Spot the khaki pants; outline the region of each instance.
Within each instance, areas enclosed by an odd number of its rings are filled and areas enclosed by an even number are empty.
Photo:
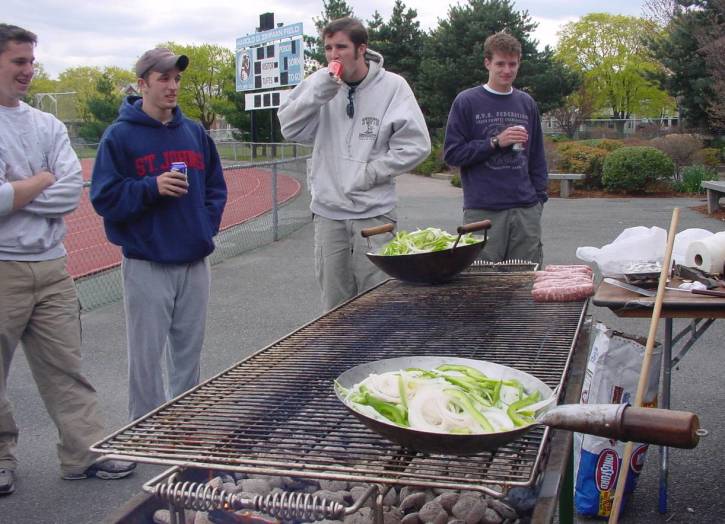
[[[16,469],[17,463],[14,453],[18,438],[18,431],[7,395],[7,380],[12,358],[18,342],[22,343],[30,369],[47,410],[58,430],[60,441],[57,448],[63,474],[81,473],[97,459],[97,454],[90,452],[88,447],[105,436],[98,412],[96,393],[93,387],[81,374],[81,334],[79,305],[73,282],[65,268],[66,261],[64,257],[55,260],[35,262],[0,261],[0,469]]]
[[[393,238],[391,233],[369,237],[372,247],[368,247],[368,240],[361,237],[360,230],[368,228],[396,222],[395,214],[392,212],[386,215],[365,219],[332,220],[316,215],[314,221],[315,265],[317,276],[322,292],[323,311],[328,311],[349,299],[354,297],[386,279],[387,275],[377,268],[364,254],[369,251],[376,251]]]
[[[491,262],[498,262],[515,259],[535,262],[541,265],[543,261],[543,250],[541,238],[541,218],[544,204],[538,203],[530,207],[503,210],[469,209],[464,209],[464,223],[470,223],[485,220],[491,220],[492,225],[488,233],[488,241],[482,252],[481,258]]]

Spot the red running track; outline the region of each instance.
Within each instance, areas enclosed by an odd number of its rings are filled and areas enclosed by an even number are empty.
[[[68,253],[68,269],[73,278],[85,276],[119,265],[121,261],[121,249],[107,241],[104,230],[102,220],[94,211],[90,202],[88,189],[84,189],[79,207],[72,213],[65,217],[67,232],[64,243]],[[221,229],[226,229],[244,222],[270,211],[272,207],[271,184],[272,172],[257,168],[242,168],[231,170],[225,170],[224,175],[228,190],[228,199],[222,219]],[[299,182],[288,175],[277,174],[277,202],[281,204],[296,196],[301,188]],[[82,159],[84,181],[90,180],[94,159]]]

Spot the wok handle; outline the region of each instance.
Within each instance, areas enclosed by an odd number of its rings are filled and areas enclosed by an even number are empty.
[[[362,229],[360,233],[363,238],[367,238],[371,236],[391,232],[394,230],[396,224],[390,223],[379,226],[371,227],[370,228]]]
[[[691,289],[691,293],[699,295],[703,295],[719,297],[725,297],[725,292],[721,291],[707,290]]]
[[[459,226],[458,225],[457,232],[460,235],[477,231],[486,230],[490,229],[492,224],[490,220],[482,220],[484,221],[475,222]]]
[[[591,405],[581,404],[570,404],[555,407],[541,416],[539,422],[552,427],[624,441],[632,441],[672,447],[691,449],[698,445],[700,434],[698,416],[689,412],[650,408],[641,408],[631,407],[625,404],[616,405],[612,404]]]
[[[699,441],[699,420],[696,414],[690,412],[652,408],[627,407],[624,411],[622,418],[622,437],[618,440],[638,442],[648,442],[652,444],[688,449],[696,447]]]

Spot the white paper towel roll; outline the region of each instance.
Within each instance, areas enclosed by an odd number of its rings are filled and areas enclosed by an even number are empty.
[[[720,232],[704,239],[691,242],[687,249],[686,258],[686,266],[695,267],[709,273],[722,274],[724,270],[725,262],[725,232]]]

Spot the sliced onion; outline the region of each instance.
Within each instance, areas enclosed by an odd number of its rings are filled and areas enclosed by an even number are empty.
[[[381,374],[372,374],[362,382],[367,388],[372,395],[388,402],[397,403],[401,402],[399,391],[398,376],[398,372],[389,372]]]

